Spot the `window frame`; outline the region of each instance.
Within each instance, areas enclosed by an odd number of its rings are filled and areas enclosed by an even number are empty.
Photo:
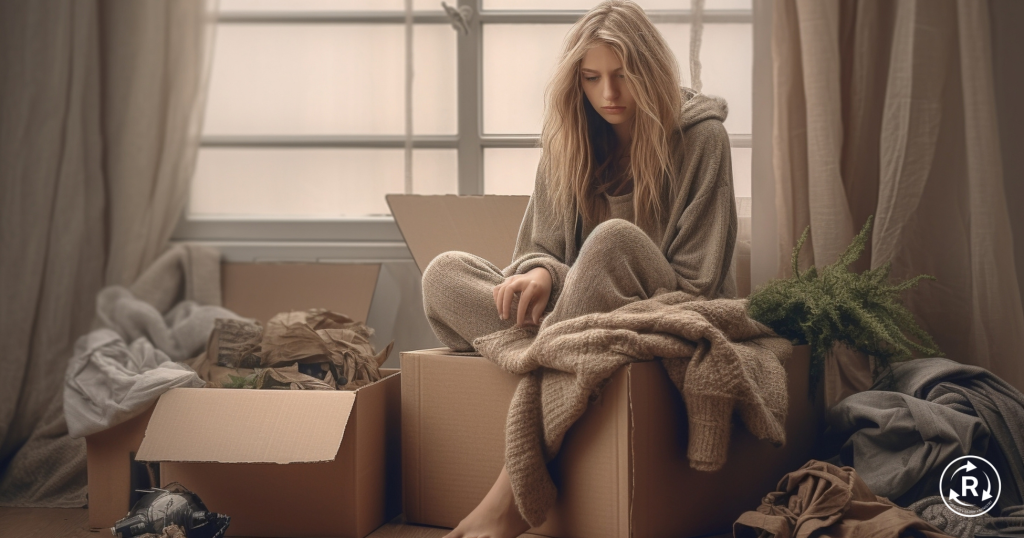
[[[227,262],[279,261],[369,263],[411,260],[411,256],[392,216],[371,217],[304,218],[190,216],[187,204],[171,240],[199,243],[218,248]],[[457,6],[472,9],[468,35],[458,31],[456,46],[457,133],[453,135],[413,135],[412,149],[455,149],[457,153],[458,195],[484,195],[483,156],[485,148],[536,148],[540,137],[532,135],[488,135],[483,133],[483,24],[572,24],[585,14],[587,10],[482,10],[482,0],[457,0]],[[404,135],[330,136],[202,135],[199,148],[404,148]],[[406,24],[405,11],[270,12],[236,12],[218,13],[217,24]],[[736,23],[751,24],[755,33],[758,27],[754,22],[755,10],[705,10],[703,23]],[[689,10],[650,10],[647,15],[656,23],[689,23],[692,17]],[[413,24],[452,24],[444,11],[413,11]],[[733,148],[751,148],[754,142],[750,134],[730,134],[730,141]]]

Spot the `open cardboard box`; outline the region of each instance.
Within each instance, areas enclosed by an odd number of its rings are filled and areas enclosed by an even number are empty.
[[[549,537],[681,537],[730,532],[732,523],[743,511],[755,509],[763,495],[774,490],[779,478],[810,460],[821,427],[820,399],[808,400],[809,351],[798,346],[787,366],[789,399],[786,446],[777,448],[737,426],[733,428],[727,464],[720,471],[709,473],[692,470],[687,459],[687,415],[682,399],[659,362],[634,363],[618,370],[604,390],[603,395],[569,431],[560,453],[550,467],[560,495],[545,524],[530,533]],[[492,485],[504,463],[504,429],[510,402],[520,377],[508,374],[482,357],[436,349],[402,353],[402,464],[405,519],[413,523],[452,528],[476,506]],[[508,265],[528,197],[392,196],[387,197],[393,213],[421,271],[440,252],[457,249],[479,255],[501,267]]]
[[[400,378],[397,370],[385,370],[385,379],[354,391],[267,391],[220,389],[175,389],[164,394],[155,407],[122,424],[87,437],[90,528],[108,529],[129,511],[133,486],[147,469],[132,461],[159,462],[159,485],[176,481],[198,494],[210,510],[231,515],[230,536],[325,536],[362,538],[400,512]],[[237,313],[266,322],[275,312],[324,306],[365,322],[380,266],[376,265],[311,264],[223,264],[222,273],[224,305]]]

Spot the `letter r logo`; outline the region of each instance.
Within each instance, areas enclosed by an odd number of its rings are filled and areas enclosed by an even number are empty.
[[[969,489],[974,497],[978,496],[977,489],[978,481],[976,477],[970,476],[962,476],[962,485],[961,496],[967,496],[967,492]]]

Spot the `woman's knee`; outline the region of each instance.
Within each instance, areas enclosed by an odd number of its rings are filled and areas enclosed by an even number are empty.
[[[469,254],[457,251],[448,251],[440,254],[433,259],[424,270],[421,283],[425,306],[429,310],[435,300],[443,300],[451,296],[453,292],[458,289],[459,276],[465,273],[468,264],[466,258]]]
[[[609,256],[626,257],[630,258],[647,256],[654,252],[660,252],[657,247],[641,228],[625,219],[608,219],[601,223],[594,229],[586,240],[580,253],[581,260],[586,254],[596,255],[602,258]]]
[[[503,280],[500,270],[488,261],[469,253],[458,251],[449,251],[436,256],[424,270],[421,285],[424,298],[425,308],[428,312],[443,305],[481,301],[490,302],[490,290]]]

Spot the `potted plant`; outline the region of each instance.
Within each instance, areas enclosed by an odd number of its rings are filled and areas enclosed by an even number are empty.
[[[819,270],[813,266],[802,272],[799,268],[799,253],[808,237],[810,226],[805,230],[795,246],[792,257],[793,277],[771,280],[754,291],[748,299],[748,313],[750,317],[766,325],[781,336],[789,339],[796,345],[808,344],[811,348],[810,386],[813,393],[821,377],[825,360],[837,343],[874,357],[873,376],[877,379],[892,363],[914,358],[915,352],[921,356],[941,356],[941,352],[929,334],[917,325],[912,313],[902,304],[900,293],[915,286],[923,279],[935,279],[928,275],[920,275],[897,284],[889,284],[890,263],[859,273],[850,272],[849,266],[861,256],[869,236],[873,220],[870,216],[861,231],[836,262]]]

